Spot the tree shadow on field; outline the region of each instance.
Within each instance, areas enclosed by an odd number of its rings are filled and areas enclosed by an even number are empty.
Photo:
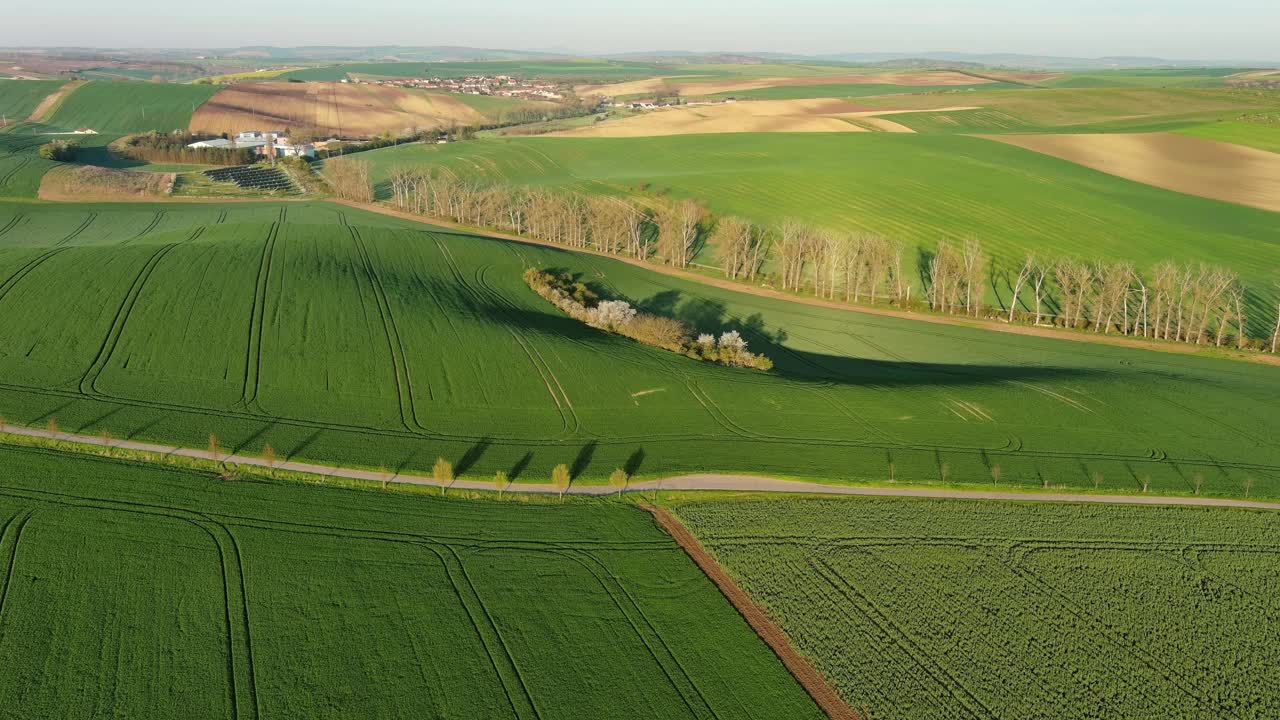
[[[532,452],[527,452],[522,457],[517,460],[508,473],[508,480],[512,482],[518,479],[531,463],[534,455]]]
[[[593,458],[598,445],[597,441],[592,440],[583,446],[576,457],[570,470],[570,475],[571,479],[576,479],[582,475],[589,466]]]
[[[641,447],[631,454],[624,465],[623,470],[630,477],[635,476],[640,470],[646,457],[646,451]]]
[[[461,458],[456,463],[454,469],[456,475],[463,475],[479,461],[492,444],[492,439],[485,437],[479,440],[476,444],[468,448]]]
[[[959,386],[992,384],[1012,380],[1060,379],[1104,376],[1103,371],[1078,368],[1026,365],[993,365],[886,360],[798,349],[789,344],[790,336],[784,328],[768,325],[759,312],[743,318],[732,315],[724,301],[669,289],[631,303],[649,314],[674,318],[687,324],[693,333],[720,334],[734,330],[747,340],[750,351],[763,354],[775,364],[769,376],[783,376],[793,381],[886,388],[924,386]],[[454,315],[463,321],[502,325],[521,336],[535,335],[620,351],[624,347],[638,347],[635,341],[591,327],[560,312],[548,302],[536,297],[503,301],[501,287],[475,292],[455,282],[417,279],[442,307],[455,309]],[[678,358],[674,361],[702,365],[708,371],[743,377],[753,373],[744,370]],[[966,337],[953,338],[958,348],[966,342]],[[643,356],[635,355],[638,362],[644,362]]]

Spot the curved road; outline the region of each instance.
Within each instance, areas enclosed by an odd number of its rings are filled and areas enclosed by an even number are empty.
[[[1280,510],[1280,502],[1271,502],[1204,497],[981,491],[900,487],[838,485],[731,474],[690,474],[628,484],[623,492],[632,493],[671,490],[736,491],[868,496],[1059,502],[1176,506],[1200,506]],[[461,480],[443,481],[420,475],[396,474],[285,460],[270,463],[263,457],[220,453],[214,458],[204,450],[54,431],[0,423],[0,433],[100,447],[104,447],[221,462],[330,477],[431,486],[452,489],[493,491],[497,489],[492,481]],[[618,489],[603,485],[571,485],[566,494],[600,496],[617,493]],[[524,493],[555,494],[559,492],[552,484],[508,484],[503,490]]]

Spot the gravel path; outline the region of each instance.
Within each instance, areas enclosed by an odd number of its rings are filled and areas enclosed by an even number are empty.
[[[901,487],[839,485],[730,474],[690,474],[627,484],[626,493],[674,490],[748,491],[755,492],[871,496],[1151,505],[1201,506],[1280,510],[1280,503],[1237,499],[1175,496],[1086,494],[1040,492],[980,491]],[[442,482],[426,476],[389,473],[285,460],[272,463],[258,456],[219,453],[215,460],[232,464],[375,482],[389,482],[469,490],[493,491],[497,489],[493,481],[457,480]],[[87,445],[206,460],[215,459],[205,450],[46,430],[0,423],[0,433]],[[566,494],[593,496],[603,496],[616,493],[617,489],[604,485],[571,485]],[[559,491],[551,484],[516,483],[502,489],[524,493],[554,494]]]

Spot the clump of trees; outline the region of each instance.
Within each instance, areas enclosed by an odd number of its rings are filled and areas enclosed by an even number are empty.
[[[326,160],[322,175],[338,197],[349,201],[369,203],[373,201],[373,192],[370,180],[370,167],[368,161],[343,157]]]
[[[54,140],[39,147],[39,155],[44,159],[61,162],[70,162],[75,160],[79,152],[80,146],[77,142],[66,140]]]
[[[558,275],[530,267],[524,274],[524,280],[534,291],[571,317],[598,329],[621,335],[646,344],[683,354],[694,359],[766,371],[772,368],[772,362],[763,355],[751,353],[744,338],[737,331],[729,330],[718,337],[706,333],[695,335],[693,329],[677,319],[640,312],[626,301],[614,299],[600,299],[599,295],[569,274]]]
[[[228,166],[252,164],[257,158],[254,148],[190,148],[189,144],[211,137],[194,135],[186,132],[160,133],[153,131],[129,136],[113,144],[112,148],[117,154],[140,161],[158,163],[197,164]]]

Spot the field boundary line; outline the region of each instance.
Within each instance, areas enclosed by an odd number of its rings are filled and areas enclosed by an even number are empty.
[[[1095,335],[1039,326],[1005,324],[998,321],[986,322],[966,318],[900,310],[892,308],[848,304],[810,297],[794,295],[769,288],[701,275],[676,268],[650,263],[621,255],[614,255],[587,248],[578,248],[482,228],[475,228],[443,219],[402,212],[382,204],[368,204],[329,197],[328,202],[480,237],[552,248],[580,254],[600,256],[692,282],[750,295],[836,310],[996,332],[1086,343],[1116,346],[1158,352],[1241,361],[1280,366],[1280,355],[1226,352],[1214,354],[1205,353],[1200,346],[1182,345],[1111,335]]]
[[[863,720],[864,716],[848,706],[835,690],[807,659],[796,650],[787,636],[731,577],[703,547],[692,533],[668,509],[642,504],[641,507],[652,514],[657,525],[678,544],[773,652],[824,713],[833,720]]]

